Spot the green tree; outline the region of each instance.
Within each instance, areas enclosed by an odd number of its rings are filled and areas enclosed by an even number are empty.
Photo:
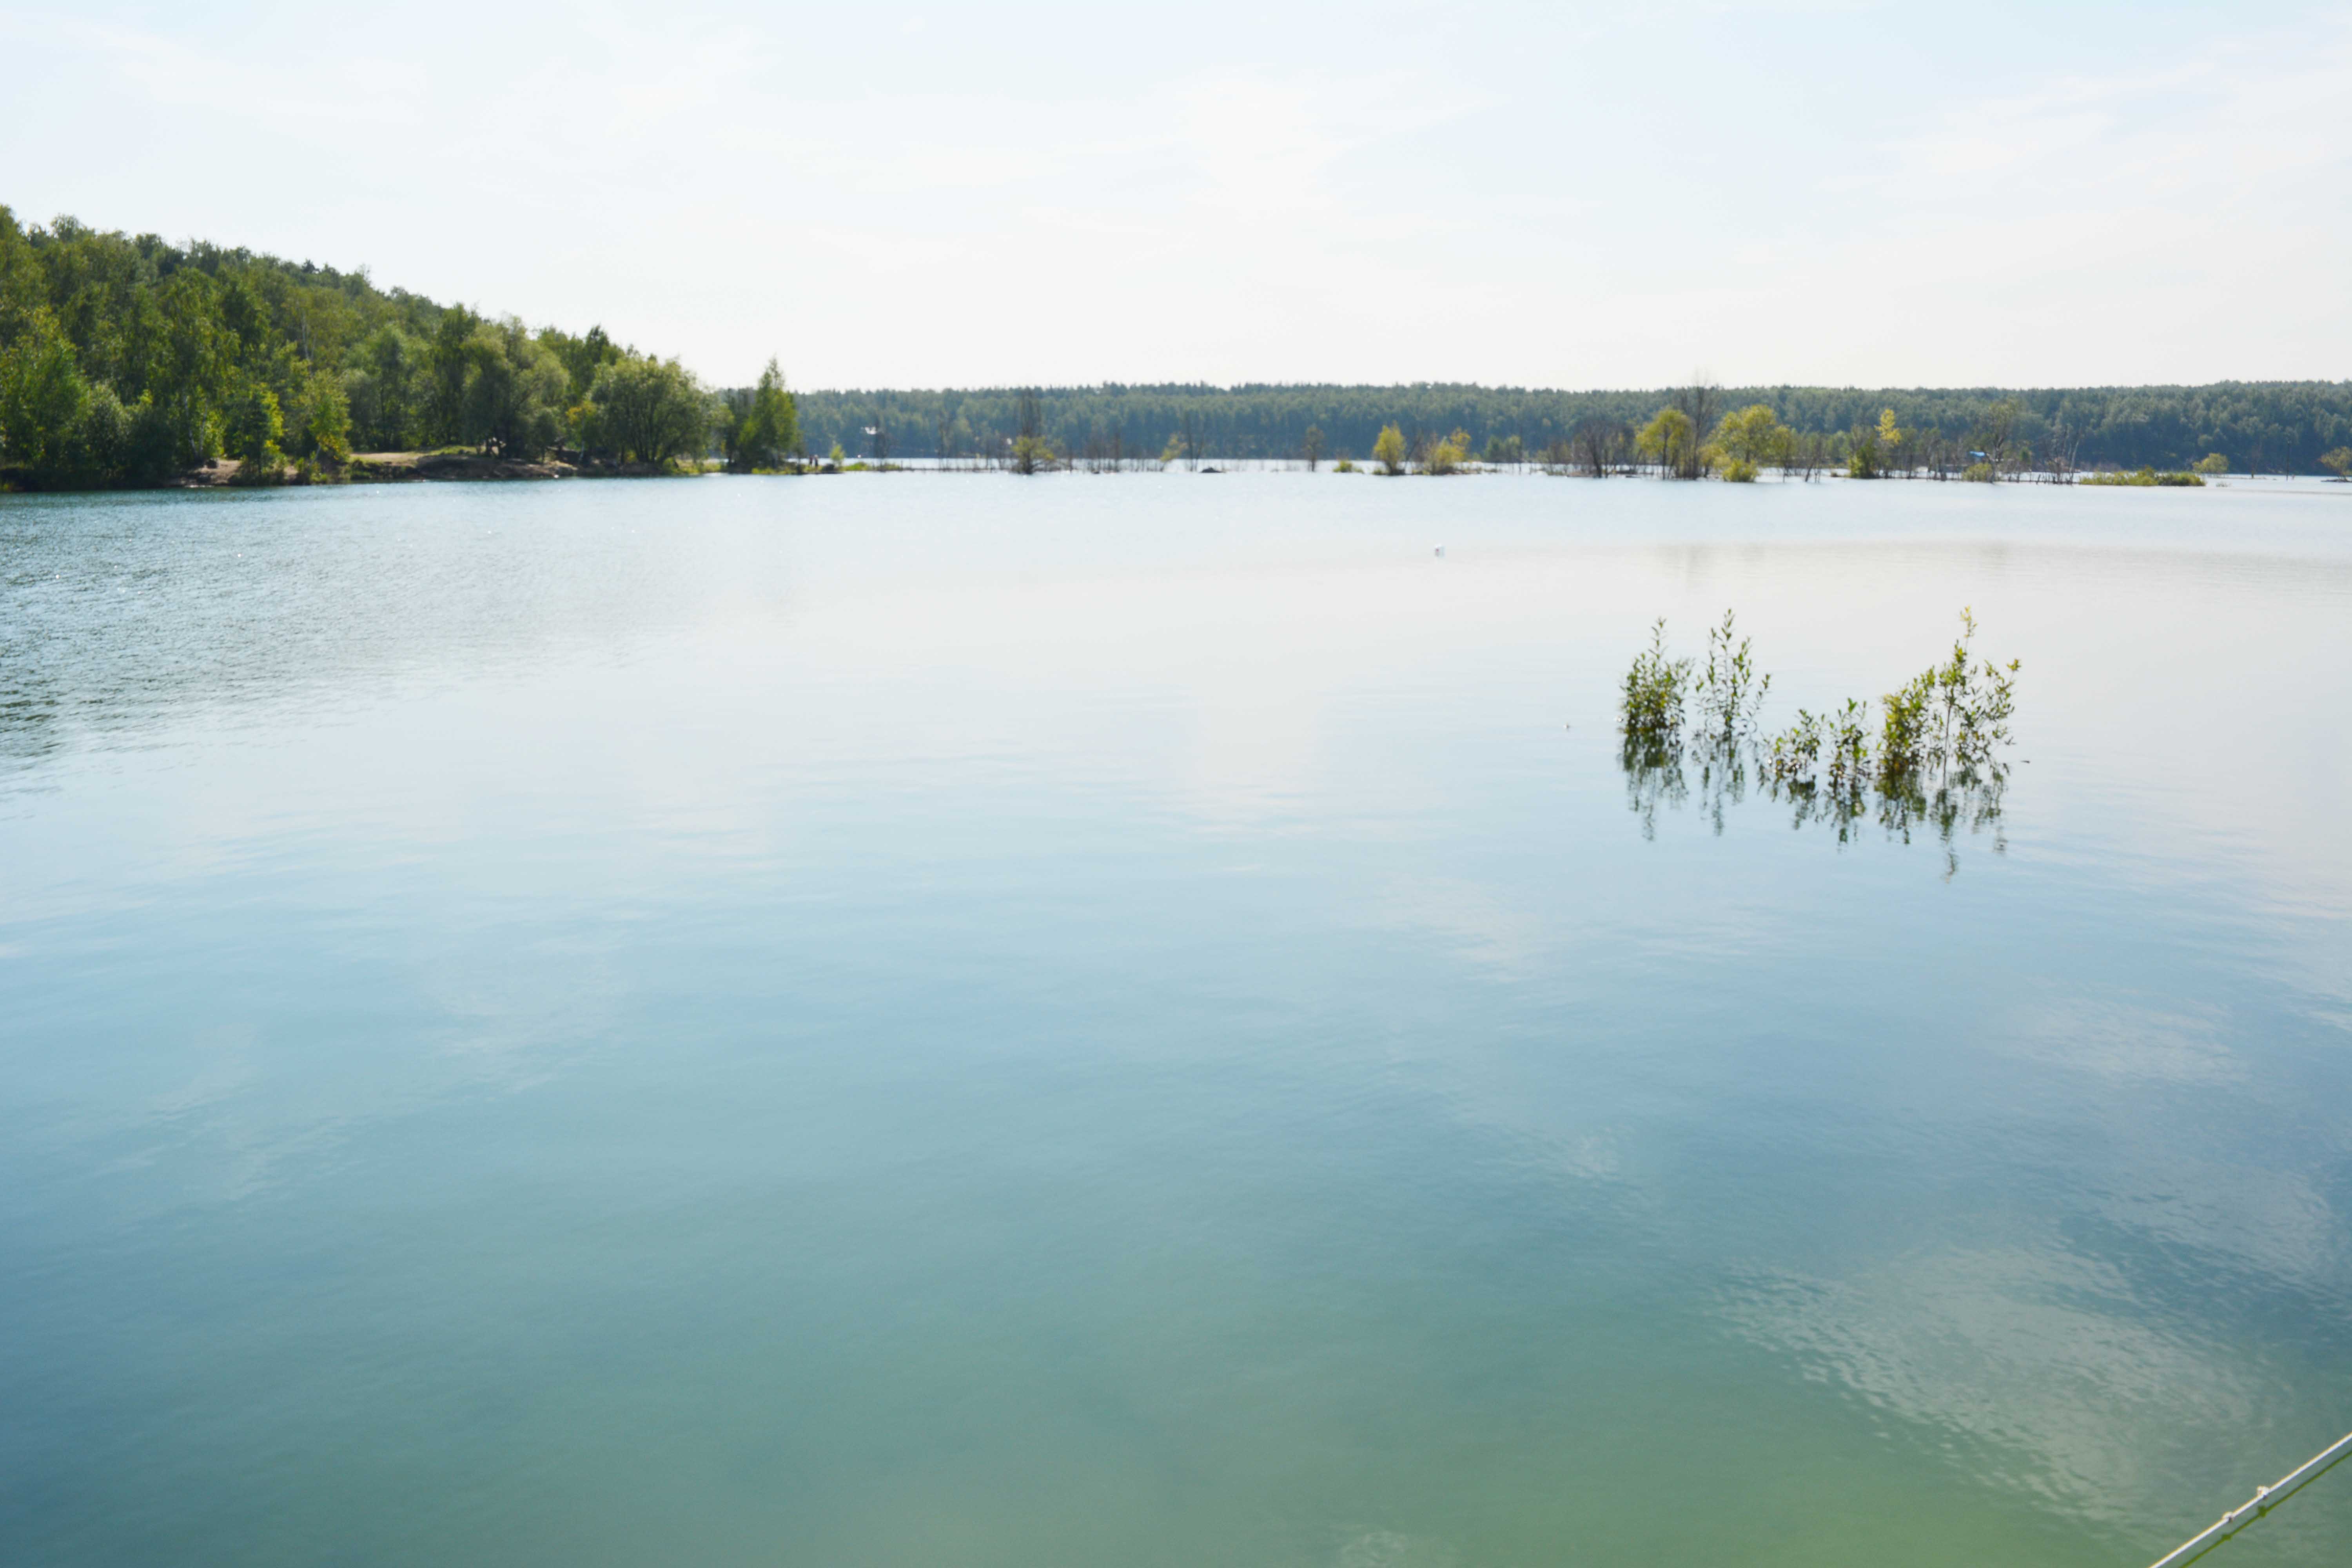
[[[724,396],[725,414],[720,427],[722,449],[730,471],[740,473],[779,468],[798,440],[796,405],[773,356],[768,362],[755,388],[733,390]]]
[[[1324,435],[1319,426],[1310,424],[1305,433],[1301,442],[1301,454],[1307,462],[1311,472],[1318,469],[1324,448]]]
[[[555,354],[565,369],[568,384],[564,401],[567,406],[583,404],[588,397],[599,370],[625,357],[624,351],[614,344],[600,326],[593,326],[585,334],[575,337],[551,327],[540,332],[539,342]]]
[[[221,405],[228,394],[236,340],[219,321],[216,290],[206,274],[186,268],[173,274],[159,293],[156,331],[145,375],[148,390],[161,408],[168,467],[176,471],[208,459],[221,451]]]
[[[626,357],[608,363],[597,372],[587,405],[587,445],[623,460],[664,468],[703,449],[709,429],[709,399],[698,382],[676,362],[646,357]]]
[[[355,441],[365,450],[384,451],[406,450],[419,438],[418,382],[426,353],[425,345],[394,323],[385,323],[361,342],[353,351],[353,363],[341,373]]]
[[[471,311],[460,307],[443,312],[423,360],[422,438],[431,445],[473,445],[478,440],[467,427],[467,387],[475,365],[474,331],[480,323]]]
[[[351,422],[349,401],[341,378],[315,369],[301,380],[289,422],[293,450],[299,458],[321,460],[337,468],[349,459]]]
[[[249,485],[274,485],[282,479],[286,458],[280,444],[284,437],[283,414],[275,392],[260,382],[248,379],[233,397],[228,406],[226,435],[230,453],[238,459],[237,482]]]
[[[1846,465],[1849,477],[1859,479],[1883,478],[1896,448],[1904,437],[1904,432],[1896,426],[1895,412],[1891,408],[1883,411],[1876,425],[1857,425],[1851,434]]]
[[[1372,447],[1371,456],[1381,465],[1382,474],[1393,477],[1404,472],[1407,449],[1403,436],[1398,426],[1392,423],[1382,427]]]
[[[558,410],[567,387],[567,374],[555,353],[530,335],[517,320],[478,325],[467,343],[462,427],[467,438],[514,459],[533,460],[556,441],[562,426]]]
[[[76,466],[74,443],[89,403],[89,388],[78,368],[76,353],[47,306],[37,308],[24,334],[0,356],[0,461],[20,471],[35,484],[56,484],[68,479]]]
[[[1725,416],[1714,434],[1712,446],[1727,479],[1736,482],[1752,481],[1763,467],[1786,467],[1794,433],[1780,423],[1771,406],[1759,403]]]
[[[2323,466],[2336,473],[2339,479],[2352,479],[2352,447],[2339,447],[2322,455],[2320,461]],[[2214,461],[2221,455],[2215,454],[2197,466],[2200,472],[2226,472],[2226,465],[2217,468],[2209,468],[2205,465]]]
[[[1676,407],[1662,408],[1636,436],[1636,451],[1642,458],[1658,464],[1663,473],[1682,474],[1686,471],[1695,475],[1698,468],[1694,423],[1689,416]]]

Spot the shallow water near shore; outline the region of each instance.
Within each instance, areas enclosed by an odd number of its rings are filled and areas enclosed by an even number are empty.
[[[1029,479],[960,473],[0,500],[0,1542],[21,1563],[1528,1564],[2145,1563],[2352,1427],[2351,494],[2318,487],[2170,490],[1168,474]],[[2023,659],[2017,762],[1997,827],[1838,841],[1766,798],[1633,812],[1612,731],[1613,687],[1657,616],[1686,653],[1729,606],[1775,678],[1765,721],[1888,689],[1948,650],[1968,605],[1986,654]],[[2352,1472],[2333,1473],[2211,1560],[2317,1568],[2352,1549]]]

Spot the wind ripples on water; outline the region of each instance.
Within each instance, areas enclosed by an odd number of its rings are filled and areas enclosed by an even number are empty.
[[[1488,476],[1451,482],[1267,475],[924,476],[0,500],[0,1536],[53,1563],[489,1560],[1494,1563],[1531,1561],[2103,1563],[2149,1558],[2352,1425],[2352,827],[2343,814],[2352,521],[2332,495],[2000,491],[1941,485],[1682,486]],[[1624,661],[1657,616],[1695,632],[1732,605],[1775,679],[1759,730],[1885,687],[1947,650],[1960,605],[2021,668],[2014,757],[1994,811],[1832,819],[1699,752],[1629,769],[1614,719]],[[2352,1488],[2320,1485],[2231,1549],[2253,1563],[2318,1568],[2352,1539]]]

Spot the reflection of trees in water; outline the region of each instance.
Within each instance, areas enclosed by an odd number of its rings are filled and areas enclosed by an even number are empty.
[[[1688,792],[1682,767],[1682,749],[1676,742],[1628,734],[1621,752],[1621,763],[1626,775],[1629,808],[1640,818],[1644,839],[1654,839],[1657,816],[1661,805],[1678,809],[1686,800]]]
[[[1760,797],[1787,807],[1791,829],[1821,828],[1832,833],[1840,846],[1853,842],[1874,823],[1891,840],[1908,845],[1916,834],[1931,834],[1945,851],[1948,877],[1957,871],[1959,838],[1991,833],[1993,853],[2006,852],[2001,817],[2008,770],[1997,763],[1929,771],[1877,772],[1864,770],[1796,777],[1775,775],[1769,750],[1738,740],[1713,739],[1695,744],[1629,737],[1620,751],[1629,808],[1640,820],[1644,839],[1654,839],[1660,809],[1678,810],[1694,803],[1717,837],[1724,831],[1727,810],[1742,804],[1752,784]]]
[[[1948,877],[1958,870],[1957,838],[1963,828],[1970,837],[1991,831],[1993,853],[2006,852],[2001,819],[2007,770],[1990,763],[1979,768],[1939,769],[1928,776],[1916,771],[1885,772],[1832,782],[1811,780],[1768,783],[1769,795],[1792,806],[1791,827],[1818,824],[1832,826],[1841,845],[1852,841],[1863,823],[1873,818],[1888,838],[1908,845],[1916,832],[1932,832],[1945,851]]]
[[[1759,674],[1729,612],[1711,632],[1706,665],[1668,656],[1661,620],[1622,685],[1620,763],[1626,776],[1629,807],[1641,819],[1644,838],[1654,838],[1659,807],[1681,808],[1691,797],[1694,774],[1700,806],[1717,836],[1723,831],[1727,806],[1738,806],[1748,789],[1751,768],[1764,795],[1790,808],[1792,827],[1824,826],[1843,846],[1873,818],[1888,837],[1908,845],[1915,833],[1933,832],[1945,852],[1948,878],[1958,870],[1958,836],[1991,832],[1996,854],[2006,851],[2000,816],[2008,772],[1997,756],[2010,743],[2016,662],[2004,667],[1973,658],[1974,617],[1962,611],[1963,632],[1948,658],[1885,697],[1874,747],[1871,704],[1855,699],[1822,714],[1801,709],[1793,724],[1767,738],[1755,724],[1770,677]]]

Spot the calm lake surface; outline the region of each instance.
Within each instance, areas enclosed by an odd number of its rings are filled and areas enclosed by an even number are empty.
[[[1901,484],[1704,486],[1491,476],[1443,484],[1276,473],[1041,478],[929,475],[0,500],[0,1557],[14,1564],[1656,1564],[2143,1566],[2352,1426],[2352,486],[2106,491]],[[1969,605],[1987,654],[2023,659],[2018,761],[1998,825],[1848,841],[1759,796],[1632,810],[1612,728],[1614,683],[1659,615],[1685,652],[1731,606],[1775,678],[1766,721],[1892,687],[1946,651]],[[2336,1472],[2222,1552],[2231,1564],[2340,1565],[2352,1552],[2352,1471]]]

